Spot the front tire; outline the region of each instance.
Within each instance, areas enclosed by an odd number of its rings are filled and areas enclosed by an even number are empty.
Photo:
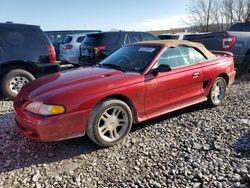
[[[108,147],[113,146],[123,141],[130,131],[132,124],[132,113],[128,105],[124,102],[113,98],[109,98],[102,101],[95,107],[90,117],[87,128],[86,132],[90,139],[100,146],[104,147]]]
[[[13,70],[12,70],[3,76],[1,86],[3,94],[10,99],[14,99],[15,97],[24,85],[35,79],[35,77],[29,72],[23,69],[15,69]]]
[[[210,92],[208,96],[208,104],[213,107],[215,107],[221,105],[225,97],[226,93],[227,83],[223,77],[217,77],[214,82]]]

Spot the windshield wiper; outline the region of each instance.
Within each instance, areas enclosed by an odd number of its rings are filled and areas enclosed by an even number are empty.
[[[106,64],[98,64],[98,67],[103,66],[109,67],[115,69],[119,70],[123,72],[127,72],[127,70],[122,67],[118,65],[105,63]]]

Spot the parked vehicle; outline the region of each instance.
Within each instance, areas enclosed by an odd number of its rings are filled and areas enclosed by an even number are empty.
[[[80,50],[80,45],[83,40],[86,36],[86,34],[82,33],[78,34],[74,34],[66,36],[64,40],[62,42],[60,46],[60,53],[59,57],[60,61],[69,63],[77,65],[79,65],[79,59],[80,53],[79,48]]]
[[[102,32],[98,30],[60,30],[58,31],[45,31],[46,34],[49,38],[53,44],[54,48],[55,48],[57,60],[59,60],[60,50],[60,45],[63,40],[64,40],[67,35],[75,34],[80,33],[98,32]]]
[[[227,86],[231,85],[234,81],[235,74],[233,58],[230,53],[219,52],[215,55],[205,49],[203,45],[186,41],[151,41],[124,46],[95,66],[77,69],[63,73],[53,75],[34,81],[24,88],[15,99],[14,106],[16,113],[16,118],[17,128],[26,136],[36,140],[45,141],[55,141],[80,136],[86,133],[94,142],[102,146],[111,146],[120,142],[127,136],[133,123],[138,123],[187,106],[206,101],[212,106],[217,106],[221,104],[225,96]]]
[[[194,38],[192,37],[199,36],[204,34],[208,34],[206,33],[190,33],[184,32],[186,33],[170,33],[162,34],[158,35],[158,39],[159,38],[162,40],[189,40],[189,38]]]
[[[175,33],[176,34],[170,33],[164,33],[166,34],[162,34],[158,35],[158,39],[159,38],[162,40],[184,40],[184,37],[186,33],[179,33],[181,34]]]
[[[80,58],[82,62],[91,64],[95,64],[99,62],[104,59],[123,45],[141,41],[155,40],[159,40],[159,38],[149,33],[145,32],[135,32],[119,31],[117,32],[104,32],[91,34],[87,34],[86,38],[85,38],[80,46],[80,51],[81,53]]]
[[[13,99],[24,85],[31,81],[44,75],[45,75],[59,71],[59,65],[55,63],[56,61],[54,47],[40,28],[39,26],[28,25],[12,23],[0,23],[0,69],[1,85],[1,89],[4,95],[11,99]]]
[[[250,22],[246,22],[244,23],[239,23],[232,25],[228,31],[224,32],[210,33],[199,36],[196,36],[189,39],[191,41],[199,42],[204,44],[208,50],[220,50],[232,52],[234,54],[235,66],[240,74],[249,73],[250,75]]]

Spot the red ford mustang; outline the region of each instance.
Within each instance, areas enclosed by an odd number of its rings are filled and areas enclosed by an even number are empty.
[[[225,96],[226,88],[234,82],[235,74],[233,58],[231,54],[219,52],[213,54],[205,49],[203,45],[186,41],[153,41],[149,42],[143,42],[123,47],[95,66],[88,68],[81,68],[61,73],[57,73],[37,80],[24,86],[14,101],[17,128],[26,136],[39,141],[56,141],[81,136],[86,133],[94,142],[102,146],[111,146],[120,142],[127,136],[133,123],[138,123],[175,110],[206,101],[213,106],[217,106],[221,104]]]

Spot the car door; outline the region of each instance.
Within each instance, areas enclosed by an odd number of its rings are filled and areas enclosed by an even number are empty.
[[[168,72],[159,73],[158,75],[154,76],[151,74],[146,75],[145,84],[146,93],[145,100],[145,110],[148,118],[151,118],[167,112],[175,110],[188,105],[197,101],[201,100],[201,93],[203,81],[203,77],[202,66],[197,60],[192,48],[184,46],[176,46],[178,47],[169,48],[160,56],[153,68],[157,67],[161,64],[167,64],[171,66],[172,70]]]

